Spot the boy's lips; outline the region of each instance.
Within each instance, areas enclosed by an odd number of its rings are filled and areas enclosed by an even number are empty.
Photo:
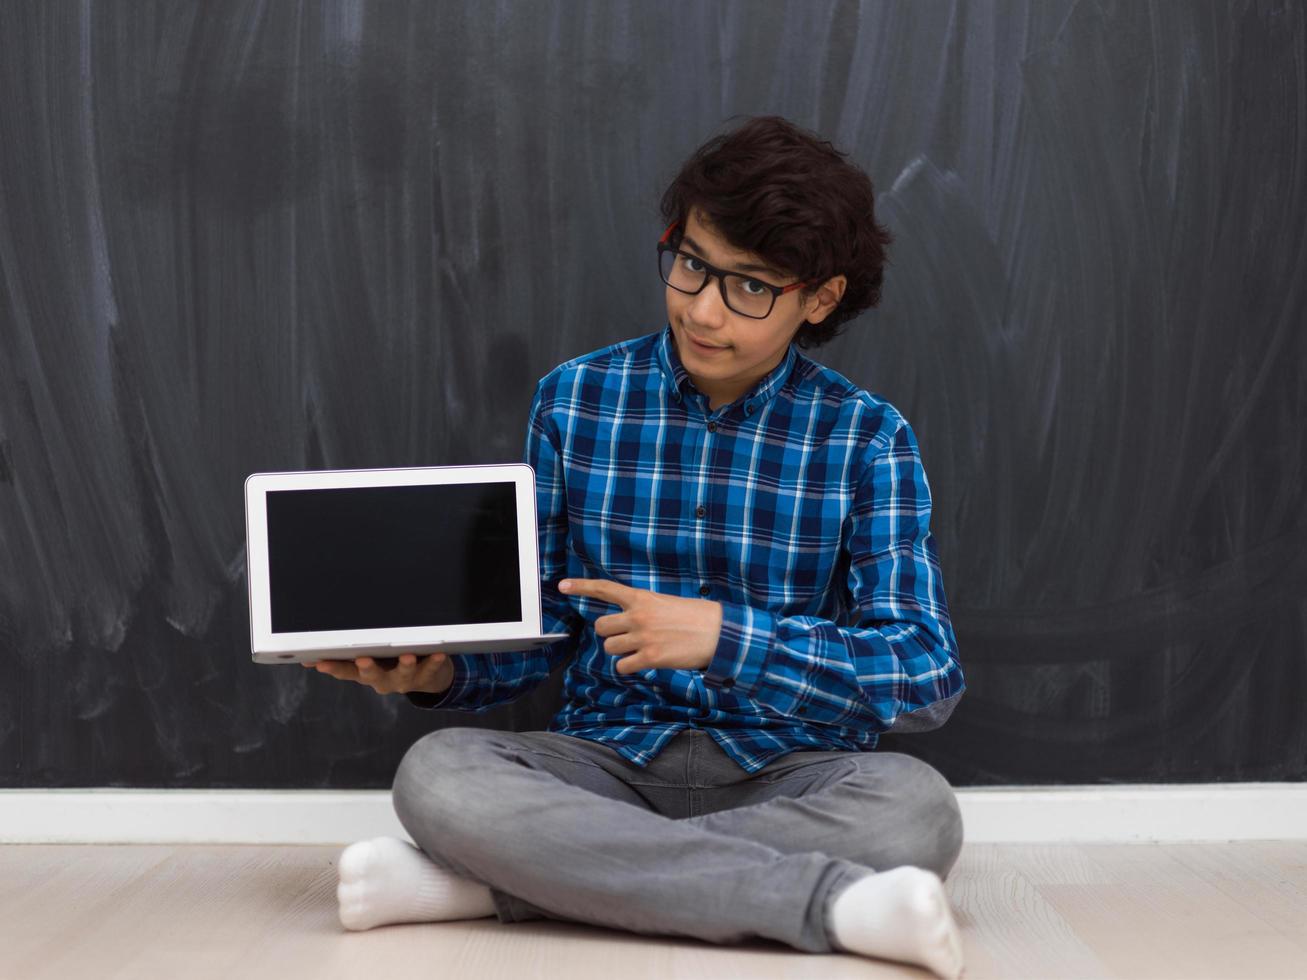
[[[699,341],[698,339],[692,336],[689,336],[691,343],[698,349],[704,352],[725,350],[725,346],[719,346],[709,345]]]

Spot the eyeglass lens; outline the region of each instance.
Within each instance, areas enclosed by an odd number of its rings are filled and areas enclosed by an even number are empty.
[[[770,313],[774,300],[774,293],[757,280],[739,274],[726,274],[723,278],[727,306],[735,312],[752,318],[764,318]],[[708,273],[702,262],[691,256],[681,253],[667,250],[660,253],[660,272],[664,282],[676,289],[688,293],[696,293],[704,286]]]

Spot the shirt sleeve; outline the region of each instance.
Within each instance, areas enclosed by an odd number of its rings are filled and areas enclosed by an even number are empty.
[[[536,388],[528,422],[524,459],[535,471],[543,633],[568,632],[570,637],[544,647],[519,651],[488,654],[450,655],[455,674],[451,687],[440,695],[408,691],[408,701],[418,707],[428,709],[462,709],[479,713],[522,696],[542,682],[561,661],[574,655],[583,621],[556,586],[566,573],[568,530],[566,489],[557,426],[547,414],[543,383]]]
[[[940,727],[951,713],[965,686],[944,591],[935,543],[929,529],[931,497],[915,436],[905,420],[886,446],[871,449],[861,471],[841,541],[848,560],[847,626],[809,615],[784,617],[764,609],[724,601],[720,641],[704,676],[709,683],[752,699],[764,708],[814,724],[827,724],[880,732],[920,731]]]

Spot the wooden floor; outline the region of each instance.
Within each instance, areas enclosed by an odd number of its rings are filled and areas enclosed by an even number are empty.
[[[337,847],[84,845],[11,845],[0,847],[0,976],[9,980],[81,978],[276,978],[484,978],[565,977],[569,980],[667,978],[924,978],[926,972],[846,955],[806,955],[771,942],[724,948],[697,941],[643,937],[594,927],[547,921],[501,925],[496,920],[391,926],[362,933],[345,932],[335,916]],[[985,978],[1307,978],[1307,841],[1291,842],[1150,845],[967,845],[947,884],[964,937],[968,979]]]

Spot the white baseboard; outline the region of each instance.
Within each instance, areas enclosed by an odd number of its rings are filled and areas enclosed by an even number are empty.
[[[139,790],[107,789],[47,790],[0,790],[0,843],[143,843],[340,844],[385,834],[411,840],[393,812],[389,791]],[[1307,839],[1307,783],[1240,783],[1230,784],[960,789],[958,793],[969,843],[1022,842],[1115,842],[1225,840]]]

